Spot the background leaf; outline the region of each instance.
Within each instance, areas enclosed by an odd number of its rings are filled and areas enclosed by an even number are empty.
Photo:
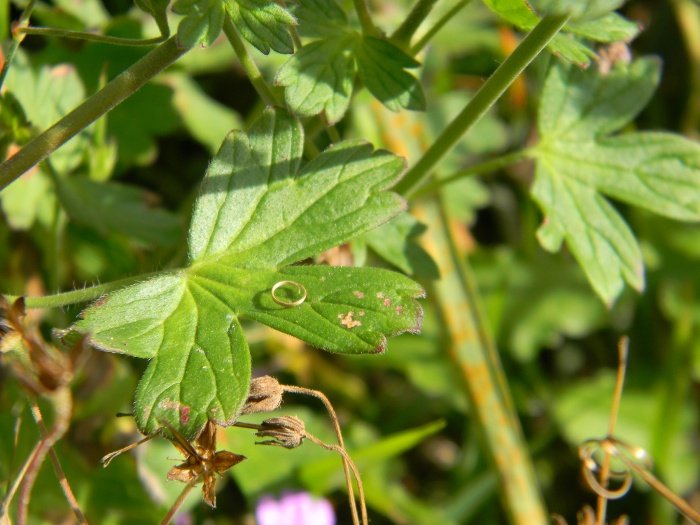
[[[592,285],[606,304],[612,304],[621,291],[625,281],[638,290],[644,286],[642,256],[636,239],[620,215],[600,194],[605,194],[666,216],[684,220],[700,220],[700,188],[697,184],[697,171],[700,164],[700,146],[681,137],[658,133],[633,133],[612,137],[604,136],[629,122],[650,97],[658,80],[658,63],[652,59],[640,59],[629,65],[619,63],[608,73],[579,71],[571,66],[556,65],[548,75],[540,111],[541,141],[534,153],[538,161],[535,181],[531,193],[546,215],[545,223],[538,233],[541,244],[550,251],[557,251],[564,238],[586,273]]]
[[[123,234],[145,245],[173,245],[180,240],[183,228],[181,219],[176,215],[161,208],[157,208],[148,203],[154,197],[138,188],[111,182],[97,182],[83,177],[65,177],[57,179],[56,191],[61,204],[73,220],[91,226],[103,235],[114,232]],[[84,205],[91,202],[90,206]]]

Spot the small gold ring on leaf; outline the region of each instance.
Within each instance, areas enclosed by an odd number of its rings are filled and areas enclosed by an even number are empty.
[[[271,295],[274,302],[282,306],[289,307],[299,306],[306,300],[307,296],[307,292],[306,288],[302,285],[293,281],[287,280],[282,281],[278,282],[272,287],[271,291]],[[304,294],[300,298],[295,301],[291,302],[284,301],[279,299],[274,293],[281,287],[286,285],[291,285],[297,288],[298,292]]]

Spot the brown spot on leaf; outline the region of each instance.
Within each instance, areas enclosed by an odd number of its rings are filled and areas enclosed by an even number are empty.
[[[387,307],[391,306],[391,302],[389,298],[385,298],[383,302],[383,304],[386,308]]]
[[[349,329],[363,325],[360,321],[353,319],[354,312],[350,311],[344,316],[339,314],[339,318],[341,318],[341,323]]]
[[[352,292],[357,298],[361,298],[360,299],[365,297],[364,293],[357,290],[356,290]]]

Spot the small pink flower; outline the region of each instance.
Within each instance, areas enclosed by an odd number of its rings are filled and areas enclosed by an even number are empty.
[[[284,494],[279,501],[269,496],[265,496],[258,501],[255,512],[258,525],[335,525],[336,521],[334,512],[331,503],[325,499],[316,499],[306,492]]]

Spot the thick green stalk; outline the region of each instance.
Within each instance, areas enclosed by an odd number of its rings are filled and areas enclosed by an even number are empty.
[[[437,201],[431,198],[416,211],[430,228],[430,235],[424,237],[426,246],[440,268],[441,279],[435,283],[435,294],[450,341],[448,358],[461,377],[463,386],[470,400],[471,409],[483,439],[483,447],[490,459],[499,481],[503,504],[512,525],[545,525],[549,522],[525,440],[515,412],[498,353],[489,332],[472,274],[463,254],[459,253],[453,241],[446,218]]]
[[[567,22],[569,15],[546,15],[511,54],[488,79],[463,110],[441,134],[419,161],[409,170],[405,176],[395,187],[396,191],[405,196],[409,196],[428,177],[439,162],[461,139],[466,132],[483,116],[513,82]]]
[[[20,151],[0,165],[0,191],[7,186],[97,119],[122,102],[139,89],[160,72],[189,50],[178,47],[177,40],[173,36],[126,70],[52,126],[25,145]]]
[[[404,21],[391,36],[390,39],[396,44],[402,47],[408,46],[414,34],[420,25],[427,17],[438,0],[418,0],[411,10],[407,17]]]

